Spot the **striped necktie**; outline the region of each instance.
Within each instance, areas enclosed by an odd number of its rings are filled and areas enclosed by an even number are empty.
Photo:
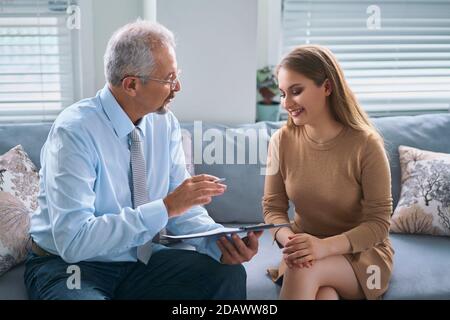
[[[140,130],[137,126],[130,134],[131,143],[130,150],[132,180],[132,196],[133,208],[137,208],[139,206],[147,203],[150,201],[148,192],[146,179],[147,179],[146,169],[142,146],[142,141],[139,132]],[[148,241],[148,242],[137,248],[137,256],[139,260],[145,264],[147,264],[150,258],[152,251],[152,241]],[[154,237],[153,241],[159,241],[158,237]]]

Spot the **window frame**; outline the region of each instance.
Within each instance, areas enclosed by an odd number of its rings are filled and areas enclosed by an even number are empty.
[[[68,101],[67,104],[62,106],[60,111],[56,112],[46,112],[43,108],[32,112],[30,110],[18,109],[17,112],[9,111],[0,112],[0,124],[7,123],[31,123],[40,122],[44,123],[53,122],[61,111],[82,98],[95,95],[95,83],[94,52],[93,29],[92,1],[88,0],[77,0],[76,4],[80,9],[80,29],[75,29],[71,30],[71,43],[70,48],[72,55],[72,81],[73,101]]]
[[[398,105],[400,109],[392,110],[376,110],[370,109],[370,104],[366,104],[366,108],[363,101],[361,104],[370,117],[378,117],[398,115],[414,115],[435,113],[450,112],[450,101],[442,103],[443,106],[448,105],[447,109],[443,108],[439,110],[435,109],[428,109],[416,106],[415,108],[412,104],[411,108],[407,106],[408,103],[405,98],[405,101],[397,102],[389,102],[393,105]],[[279,6],[281,20],[279,32],[280,36],[279,46],[280,54],[280,60],[285,49],[283,43],[284,39],[283,33],[284,23],[283,18],[285,0],[282,0],[281,6]],[[281,115],[281,119],[283,120],[287,119],[287,114],[283,108]],[[412,103],[416,98],[412,97],[410,100]],[[269,19],[274,17],[276,15],[270,15]],[[425,3],[427,1],[420,1]],[[369,16],[368,12],[366,16]]]

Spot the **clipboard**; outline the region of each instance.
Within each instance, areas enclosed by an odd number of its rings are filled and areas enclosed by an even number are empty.
[[[245,226],[231,228],[227,227],[218,228],[216,229],[204,232],[191,234],[181,235],[161,235],[161,239],[170,239],[179,240],[199,238],[205,237],[216,236],[220,237],[221,236],[237,233],[245,233],[253,231],[260,231],[275,228],[285,227],[289,227],[292,223],[286,223],[284,224],[261,224]]]

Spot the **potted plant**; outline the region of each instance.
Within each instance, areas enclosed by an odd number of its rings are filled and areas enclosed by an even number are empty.
[[[257,85],[258,93],[257,116],[257,121],[279,121],[280,110],[279,93],[277,82],[275,78],[273,66],[267,66],[257,70]]]

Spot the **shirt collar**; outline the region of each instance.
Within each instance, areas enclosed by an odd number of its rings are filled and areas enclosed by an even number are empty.
[[[136,127],[122,108],[117,101],[110,90],[107,83],[100,93],[100,98],[101,104],[107,116],[111,122],[114,130],[118,137],[121,138],[128,136],[131,131]],[[146,115],[140,121],[137,126],[141,129],[142,134],[145,136],[146,134]]]

